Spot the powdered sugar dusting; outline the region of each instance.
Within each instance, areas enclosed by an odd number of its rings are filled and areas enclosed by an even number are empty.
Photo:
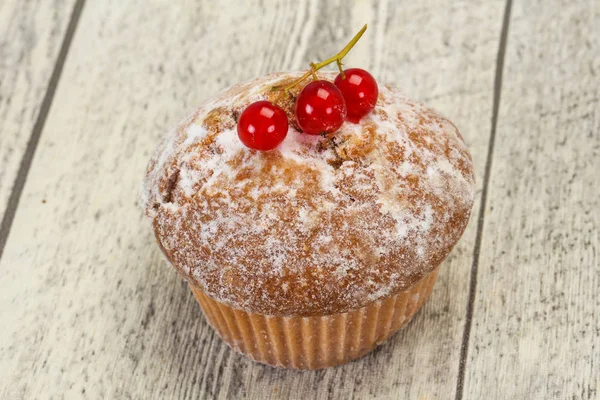
[[[218,301],[248,311],[277,315],[312,315],[347,311],[394,294],[410,286],[437,266],[460,237],[469,217],[474,195],[474,181],[471,158],[454,125],[433,111],[406,98],[393,89],[381,86],[377,108],[359,124],[345,123],[339,131],[327,137],[307,135],[297,131],[291,122],[286,140],[273,152],[261,153],[247,149],[236,136],[235,115],[253,100],[274,99],[270,87],[294,75],[276,74],[235,86],[221,98],[202,107],[164,140],[150,163],[141,198],[144,208],[153,221],[159,243],[170,260],[188,280]],[[280,104],[293,119],[292,105]],[[334,75],[323,74],[330,81]]]

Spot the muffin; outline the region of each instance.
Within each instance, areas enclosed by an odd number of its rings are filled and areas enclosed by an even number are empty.
[[[333,134],[311,136],[300,132],[294,116],[294,103],[299,87],[288,92],[271,90],[300,76],[296,73],[276,73],[234,86],[220,97],[203,105],[163,139],[149,164],[142,191],[142,206],[151,220],[158,244],[171,265],[186,279],[211,326],[230,347],[259,362],[281,367],[315,369],[341,364],[366,354],[403,327],[426,301],[436,280],[439,266],[461,236],[467,224],[474,200],[474,175],[471,157],[455,125],[428,107],[408,99],[390,86],[381,87],[375,109],[357,124],[346,122]],[[290,121],[287,137],[274,151],[260,152],[246,148],[236,134],[236,123],[245,106],[259,100],[269,100],[284,109]],[[319,73],[321,79],[333,81],[335,74]]]

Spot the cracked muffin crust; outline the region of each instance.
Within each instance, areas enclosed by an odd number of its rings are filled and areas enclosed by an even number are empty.
[[[289,316],[326,315],[354,310],[407,289],[436,268],[452,249],[466,227],[473,203],[475,186],[472,160],[460,134],[452,123],[432,110],[405,97],[392,87],[381,87],[378,102],[373,112],[356,124],[345,122],[338,132],[324,136],[309,136],[298,131],[294,116],[294,99],[301,87],[289,93],[271,91],[272,87],[294,79],[301,74],[278,73],[234,86],[221,97],[202,106],[162,141],[149,164],[142,192],[142,205],[152,221],[157,240],[167,258],[190,283],[214,299],[233,308],[266,315]],[[290,121],[288,136],[277,149],[265,154],[246,148],[237,137],[236,121],[245,106],[257,100],[270,100],[284,109]],[[319,73],[321,79],[333,80],[335,73]]]

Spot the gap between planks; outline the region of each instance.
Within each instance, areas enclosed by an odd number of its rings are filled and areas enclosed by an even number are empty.
[[[477,228],[469,286],[469,290],[463,337],[461,345],[455,400],[463,400],[464,383],[468,353],[469,344],[476,291],[478,270],[484,223],[488,189],[490,179],[497,125],[501,96],[504,64],[512,5],[512,0],[507,0],[504,13],[496,62],[492,111],[491,131],[484,173],[484,178],[480,206],[477,223]]]
[[[53,101],[55,92],[59,82],[65,62],[68,53],[84,6],[85,0],[77,0],[74,6],[56,62],[48,83],[48,86],[24,153],[13,185],[4,215],[0,224],[0,260],[2,256],[12,225],[32,162],[38,144],[51,106]]]

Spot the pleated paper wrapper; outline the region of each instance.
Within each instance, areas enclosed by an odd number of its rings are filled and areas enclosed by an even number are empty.
[[[234,349],[259,362],[278,367],[301,369],[319,369],[343,364],[360,357],[364,355],[386,340],[406,324],[429,297],[437,277],[437,268],[408,289],[389,297],[348,312],[330,315],[302,317],[298,316],[270,316],[247,312],[230,307],[212,299],[196,287],[190,286],[210,324],[227,344]]]

